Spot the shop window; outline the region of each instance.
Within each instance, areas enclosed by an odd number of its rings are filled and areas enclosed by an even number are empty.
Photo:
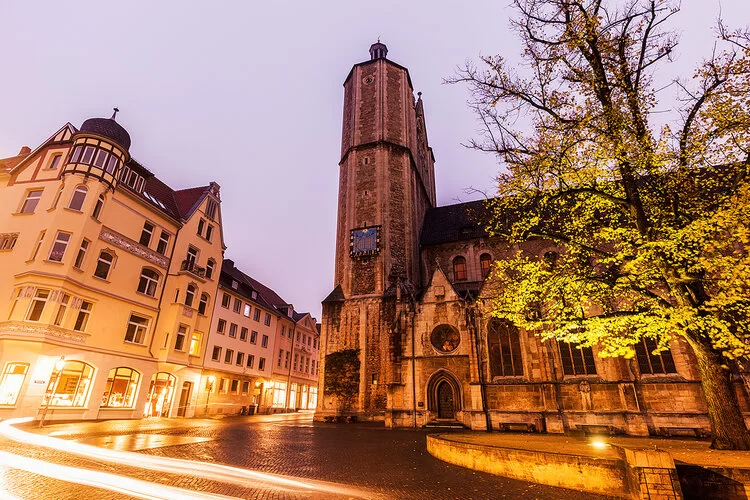
[[[54,407],[84,407],[90,390],[94,370],[92,366],[86,363],[79,361],[65,361],[64,367],[59,374],[53,373],[53,377],[50,381],[51,386],[49,406]],[[42,401],[42,406],[47,405],[47,397]]]
[[[10,406],[15,405],[24,382],[30,364],[13,362],[14,363],[6,363],[0,382],[0,406]]]
[[[135,398],[140,378],[140,373],[128,367],[120,367],[110,370],[102,399],[101,408],[133,408],[135,404]]]

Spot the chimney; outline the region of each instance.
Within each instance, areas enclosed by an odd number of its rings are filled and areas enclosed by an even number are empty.
[[[234,268],[235,266],[234,261],[229,259],[225,259],[224,262],[225,265],[230,268]]]
[[[22,146],[18,155],[19,156],[26,155],[30,154],[31,150],[29,146]]]

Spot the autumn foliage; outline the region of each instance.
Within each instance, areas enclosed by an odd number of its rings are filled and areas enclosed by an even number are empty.
[[[504,317],[547,338],[598,346],[599,355],[633,357],[635,344],[649,336],[662,350],[677,336],[685,340],[695,354],[712,424],[715,448],[750,449],[750,441],[733,386],[733,374],[743,369],[750,353],[750,101],[750,48],[748,33],[730,31],[717,22],[717,46],[707,48],[708,58],[690,75],[671,80],[663,76],[679,39],[667,27],[678,18],[678,4],[662,1],[607,2],[602,0],[516,0],[513,27],[523,43],[523,65],[508,64],[502,56],[484,57],[476,64],[468,64],[450,81],[467,83],[473,106],[484,125],[484,134],[470,145],[498,156],[502,164],[497,195],[491,202],[496,214],[490,232],[507,239],[517,250],[512,258],[496,262],[491,290],[484,298],[498,317]],[[521,251],[524,242],[535,239],[550,240],[557,248],[542,258]],[[674,110],[669,120],[655,114],[657,108]]]

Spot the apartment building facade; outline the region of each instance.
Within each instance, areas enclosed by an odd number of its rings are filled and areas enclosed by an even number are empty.
[[[207,393],[204,408],[198,408],[198,414],[240,414],[244,412],[273,413],[315,408],[317,397],[317,368],[313,360],[317,360],[318,341],[314,318],[308,313],[299,313],[273,290],[237,268],[232,260],[226,259],[223,263],[205,360],[204,382]]]
[[[50,420],[137,418],[145,416],[193,416],[202,392],[202,367],[224,250],[220,208],[220,187],[216,184],[175,191],[130,156],[130,135],[113,117],[87,119],[79,129],[68,123],[33,151],[26,147],[15,157],[0,160],[0,395],[0,418],[35,415]]]

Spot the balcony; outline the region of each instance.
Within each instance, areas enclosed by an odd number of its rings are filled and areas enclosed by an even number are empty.
[[[187,259],[182,261],[180,268],[180,272],[187,273],[197,278],[203,282],[205,282],[205,278],[206,268],[199,266],[192,260]]]

